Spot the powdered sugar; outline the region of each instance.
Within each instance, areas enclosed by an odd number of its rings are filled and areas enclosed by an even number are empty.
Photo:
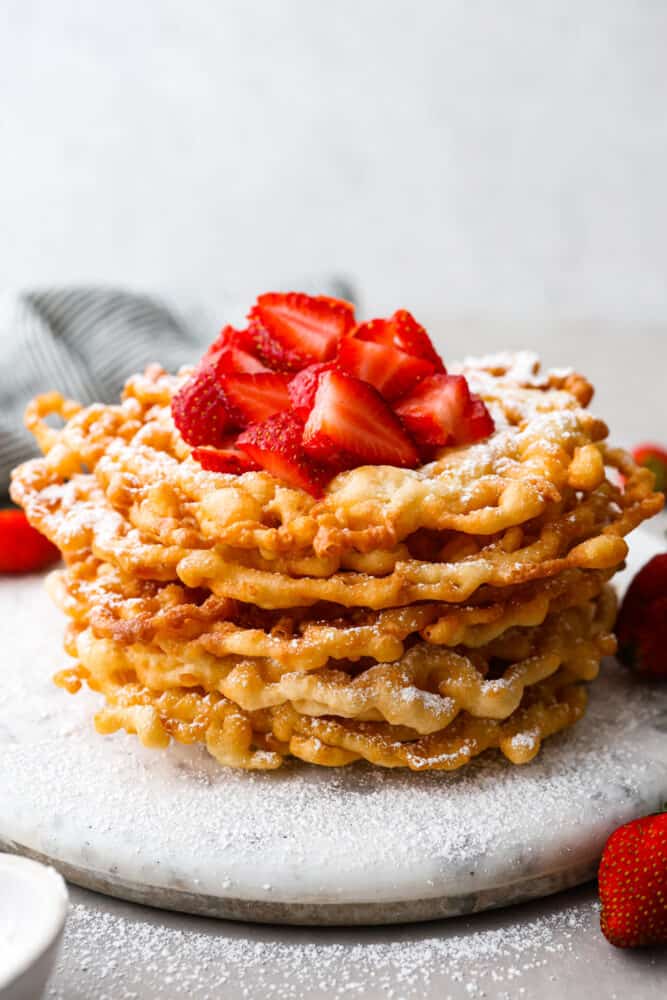
[[[166,914],[163,922],[149,921],[141,910],[133,910],[128,917],[78,904],[72,907],[59,966],[49,996],[50,1000],[74,1000],[65,983],[77,983],[77,996],[102,1000],[144,1000],[150,982],[152,998],[177,998],[187,996],[201,1000],[223,997],[261,997],[267,1000],[302,1000],[316,996],[339,1000],[350,997],[382,996],[390,1000],[409,1000],[423,996],[429,991],[443,1000],[452,995],[497,998],[518,995],[517,987],[526,974],[572,951],[586,930],[597,932],[598,911],[596,903],[584,897],[578,903],[552,915],[525,917],[502,929],[496,916],[457,925],[453,933],[443,925],[425,925],[402,931],[362,930],[353,935],[339,931],[290,931],[190,920],[185,926]]]
[[[527,350],[520,350],[513,352],[499,352],[483,356],[472,357],[467,355],[461,363],[455,362],[448,366],[450,371],[462,371],[466,373],[486,370],[492,372],[502,370],[506,379],[521,385],[540,387],[548,386],[550,375],[565,378],[572,373],[572,368],[563,368],[540,371],[541,363],[538,353]]]

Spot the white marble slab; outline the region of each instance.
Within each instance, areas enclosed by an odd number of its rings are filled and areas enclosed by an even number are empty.
[[[490,754],[457,773],[416,775],[357,766],[338,771],[296,764],[277,772],[248,774],[219,768],[203,749],[173,746],[166,754],[147,751],[125,733],[103,738],[94,733],[91,718],[97,699],[90,693],[69,696],[53,686],[49,677],[66,659],[60,650],[63,621],[47,600],[39,578],[0,582],[0,620],[5,652],[0,684],[0,844],[8,849],[50,860],[73,882],[123,898],[188,912],[250,920],[293,923],[378,923],[425,919],[474,911],[540,896],[583,881],[593,874],[604,839],[618,823],[654,808],[667,796],[667,689],[639,684],[611,661],[594,687],[587,717],[573,730],[549,740],[535,763],[519,769]],[[636,533],[629,573],[659,547],[649,534]]]

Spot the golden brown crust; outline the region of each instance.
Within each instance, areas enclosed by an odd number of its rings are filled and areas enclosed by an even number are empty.
[[[538,629],[510,629],[502,638],[476,654],[475,663],[457,651],[443,650],[436,655],[423,646],[414,647],[399,663],[380,665],[355,677],[342,670],[288,673],[274,679],[250,662],[215,673],[204,667],[178,677],[159,661],[164,654],[120,646],[79,633],[76,648],[80,665],[61,674],[56,680],[71,691],[84,682],[104,695],[106,704],[95,719],[99,731],[106,734],[121,728],[137,733],[145,745],[162,749],[173,738],[182,742],[203,742],[222,764],[250,768],[275,769],[287,755],[327,766],[339,766],[361,758],[382,767],[405,767],[415,770],[454,770],[488,748],[497,747],[512,763],[526,763],[538,752],[543,739],[578,720],[585,710],[586,694],[578,682],[595,678],[601,656],[614,652],[614,641],[607,631],[615,613],[613,597],[608,590],[596,601],[554,616]],[[490,662],[504,658],[508,665],[501,677],[484,681]]]

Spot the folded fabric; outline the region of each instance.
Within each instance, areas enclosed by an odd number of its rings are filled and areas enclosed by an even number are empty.
[[[53,389],[85,403],[115,401],[129,375],[156,361],[172,372],[196,358],[200,352],[201,336],[164,304],[147,296],[107,288],[74,287],[0,295],[0,501],[6,498],[11,469],[34,454],[34,442],[23,426],[23,412],[29,399],[38,393]],[[349,297],[351,291],[335,279],[318,283],[317,292]],[[216,331],[212,329],[206,332],[206,342],[210,341]]]

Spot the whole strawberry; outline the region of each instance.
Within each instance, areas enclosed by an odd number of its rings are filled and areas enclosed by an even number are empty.
[[[601,929],[608,941],[617,947],[637,947],[667,943],[667,812],[632,821],[617,829],[610,837],[605,846],[598,873],[599,892],[601,904]]]
[[[655,477],[655,487],[657,491],[667,493],[667,450],[659,445],[653,444],[642,444],[633,449],[633,456],[637,464],[647,467],[652,471]]]
[[[618,658],[629,668],[641,675],[657,679],[667,679],[667,552],[653,557],[634,578],[622,602],[615,629],[618,641]]]
[[[0,509],[0,574],[10,574],[37,572],[61,558],[58,549],[46,538],[29,524],[24,513],[17,509]]]

